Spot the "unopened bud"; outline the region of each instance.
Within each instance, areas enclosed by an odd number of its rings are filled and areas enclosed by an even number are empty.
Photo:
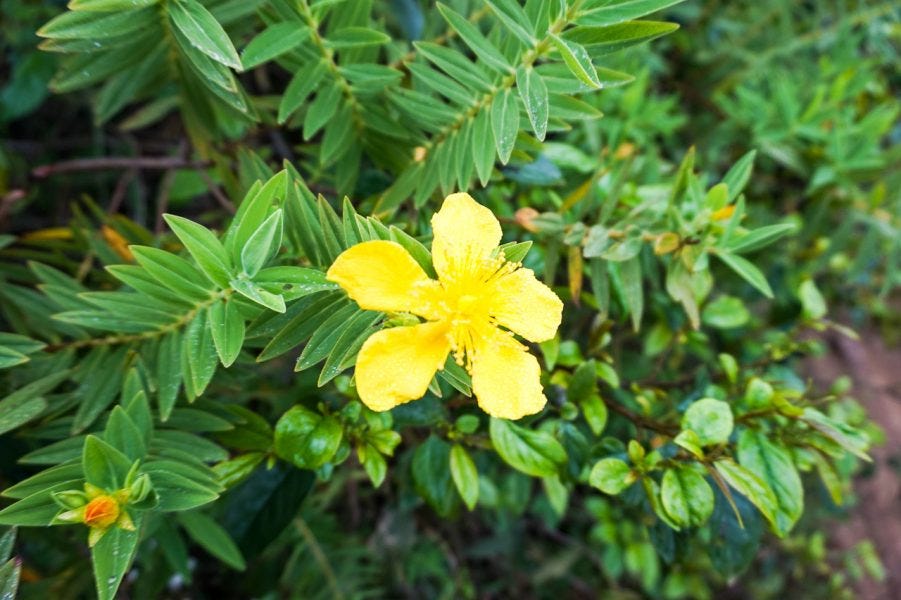
[[[139,476],[132,484],[129,489],[128,500],[134,503],[140,502],[145,499],[152,489],[152,484],[149,476],[146,473]]]
[[[681,240],[678,234],[671,232],[666,232],[659,235],[654,242],[654,253],[657,255],[662,255],[670,253],[679,248]]]
[[[537,233],[538,229],[534,222],[534,221],[540,214],[536,209],[529,207],[525,207],[517,210],[515,214],[515,220],[519,225],[528,231]]]
[[[75,509],[84,506],[88,501],[86,494],[78,490],[66,490],[64,491],[53,492],[51,495],[54,501],[63,508],[68,509]]]
[[[101,495],[90,501],[84,508],[84,517],[83,521],[85,525],[102,529],[107,528],[116,522],[120,514],[120,508],[118,503],[112,496],[106,495]]]

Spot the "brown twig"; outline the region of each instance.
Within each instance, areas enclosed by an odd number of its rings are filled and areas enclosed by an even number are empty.
[[[637,426],[649,430],[672,437],[676,435],[679,431],[678,427],[674,425],[670,425],[653,420],[636,413],[615,401],[611,400],[607,397],[603,395],[603,400],[606,406],[611,410],[625,417]]]
[[[101,158],[78,159],[43,165],[34,168],[31,172],[32,176],[39,179],[48,177],[57,173],[88,171],[126,169],[150,170],[195,169],[204,169],[210,166],[210,162],[202,161],[195,161],[180,157],[103,157]]]
[[[236,208],[229,198],[225,195],[219,187],[209,176],[205,170],[200,170],[199,174],[207,186],[209,191],[215,200],[227,211],[232,214],[235,214]]]
[[[0,197],[0,225],[5,221],[7,215],[12,208],[14,204],[20,201],[26,197],[26,192],[21,189],[12,189]]]
[[[132,168],[124,172],[120,177],[113,192],[107,211],[110,214],[115,214],[119,209],[126,195],[129,185],[139,173],[137,169]]]
[[[157,197],[157,212],[155,224],[155,231],[158,236],[162,233],[164,226],[164,221],[163,214],[167,212],[171,188],[175,177],[175,170],[167,170],[161,180]]]

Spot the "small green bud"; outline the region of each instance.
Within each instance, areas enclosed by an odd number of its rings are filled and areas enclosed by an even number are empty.
[[[144,500],[152,490],[152,484],[149,476],[145,473],[137,477],[129,488],[129,503],[136,503]]]
[[[75,509],[84,506],[88,501],[87,495],[83,492],[78,490],[65,490],[51,493],[53,500],[60,506],[65,509]]]
[[[634,465],[639,465],[644,462],[645,456],[645,449],[635,440],[630,440],[628,444],[628,455]]]
[[[466,434],[471,434],[478,430],[479,424],[479,418],[474,415],[462,415],[455,420],[455,428],[460,432]]]

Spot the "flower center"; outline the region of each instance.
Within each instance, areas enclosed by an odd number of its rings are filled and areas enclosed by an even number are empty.
[[[452,269],[441,277],[441,284],[443,292],[440,304],[441,319],[449,324],[448,334],[455,362],[471,371],[472,361],[477,345],[489,338],[498,331],[496,323],[490,313],[491,299],[494,292],[494,281],[518,268],[518,264],[506,262],[503,258],[488,258],[477,260],[468,260]]]
[[[90,527],[106,528],[113,524],[118,519],[120,511],[118,502],[110,496],[106,495],[102,495],[93,499],[85,506],[84,513],[84,523]]]

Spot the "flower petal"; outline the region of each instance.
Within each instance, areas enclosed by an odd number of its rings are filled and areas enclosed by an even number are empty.
[[[362,347],[357,358],[355,375],[357,390],[362,401],[373,411],[386,411],[398,405],[421,397],[426,393],[429,384],[436,371],[443,366],[450,348],[446,324],[431,322],[417,325],[385,329],[370,336]]]
[[[514,420],[540,411],[547,402],[540,382],[540,369],[537,359],[527,351],[525,347],[506,335],[499,335],[489,342],[481,342],[472,361],[472,373],[473,391],[481,408],[491,416]]]
[[[339,255],[326,274],[327,279],[339,284],[360,307],[367,310],[409,312],[429,318],[435,312],[431,309],[430,292],[439,284],[430,279],[413,257],[400,245],[391,241],[378,240],[365,242],[352,246]]]
[[[492,284],[488,310],[496,322],[532,342],[541,342],[553,338],[561,322],[563,303],[549,287],[537,280],[532,269],[520,268],[495,280]]]
[[[432,218],[434,237],[432,245],[433,265],[443,282],[448,276],[457,274],[468,265],[477,265],[483,259],[487,259],[500,242],[502,235],[500,224],[490,210],[476,202],[468,193],[458,193],[447,196],[440,210]]]

